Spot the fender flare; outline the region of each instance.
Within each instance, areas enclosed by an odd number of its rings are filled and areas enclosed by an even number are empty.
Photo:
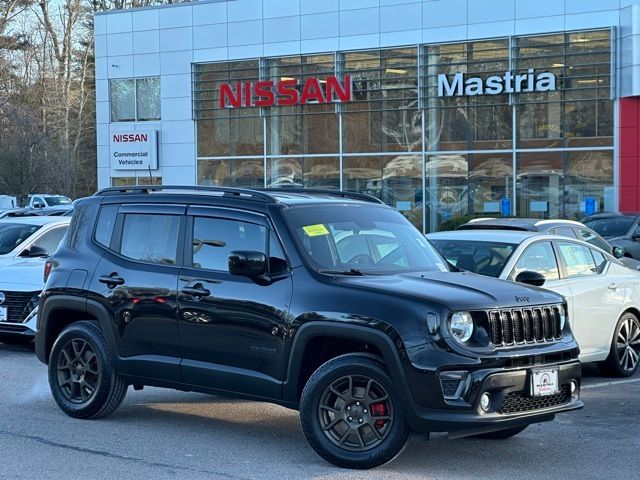
[[[47,298],[40,304],[38,318],[38,330],[36,334],[35,349],[38,359],[43,363],[48,364],[50,354],[55,338],[49,338],[48,325],[48,318],[58,310],[74,310],[81,313],[85,313],[96,319],[100,325],[109,349],[112,358],[115,363],[119,359],[118,355],[111,316],[105,306],[94,300],[70,295],[56,295]]]
[[[313,339],[319,337],[335,337],[350,340],[355,340],[375,346],[382,353],[382,359],[390,375],[393,379],[403,407],[408,407],[411,402],[411,398],[398,349],[390,337],[383,332],[370,327],[326,321],[318,321],[304,324],[298,330],[292,344],[287,370],[287,376],[283,386],[283,400],[291,404],[298,405],[299,377],[302,365],[302,360],[309,342]]]

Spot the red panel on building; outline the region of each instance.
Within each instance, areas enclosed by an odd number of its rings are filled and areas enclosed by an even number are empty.
[[[620,98],[619,105],[620,120],[618,128],[619,142],[619,177],[620,181],[619,194],[619,210],[623,213],[637,213],[640,209],[640,172],[638,168],[640,160],[640,97]]]

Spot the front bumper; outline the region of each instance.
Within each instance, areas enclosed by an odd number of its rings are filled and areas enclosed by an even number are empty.
[[[460,437],[553,420],[556,414],[583,408],[583,403],[580,398],[581,363],[575,360],[559,364],[549,364],[518,369],[507,370],[499,368],[481,370],[473,372],[474,380],[466,397],[469,403],[465,405],[449,405],[445,408],[428,408],[413,402],[407,415],[409,423],[414,430],[426,432],[449,432],[449,437]],[[531,371],[538,368],[557,368],[559,385],[562,393],[552,399],[530,396],[530,385]],[[489,410],[485,413],[480,407],[480,398],[485,392],[490,394],[491,401]],[[578,388],[573,395],[567,389],[572,381],[577,382]],[[509,398],[509,409],[504,401]]]
[[[8,334],[34,338],[37,330],[37,308],[26,318],[24,323],[8,322],[0,322],[0,334]]]

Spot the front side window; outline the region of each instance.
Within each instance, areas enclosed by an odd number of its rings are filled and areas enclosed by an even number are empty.
[[[342,205],[339,209],[334,206],[304,207],[289,209],[286,213],[299,245],[311,265],[326,273],[367,274],[381,274],[395,272],[420,271],[448,271],[444,260],[418,230],[397,211],[383,207],[356,205]]]
[[[110,94],[111,122],[150,121],[160,120],[160,81],[159,77],[148,77],[150,78],[110,80]]]
[[[567,278],[572,278],[576,277],[594,275],[598,273],[598,268],[591,253],[591,249],[585,246],[574,243],[569,243],[559,242],[558,244],[561,260],[563,263],[567,274]]]
[[[228,272],[228,256],[233,251],[256,251],[266,254],[267,240],[267,227],[252,223],[228,219],[200,217],[194,217],[193,234],[192,267],[219,271]]]
[[[547,281],[559,280],[559,272],[557,263],[553,248],[550,242],[541,242],[529,246],[520,257],[511,275],[511,279],[514,281],[518,274],[524,271],[532,271],[537,272],[543,275]]]
[[[177,248],[179,232],[180,217],[175,215],[139,214],[126,214],[124,221],[120,254],[128,258],[154,264],[175,265],[177,258]]]

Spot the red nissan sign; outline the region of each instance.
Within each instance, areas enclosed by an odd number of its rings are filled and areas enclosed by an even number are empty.
[[[301,105],[312,103],[350,102],[352,94],[351,76],[345,75],[341,83],[336,76],[331,76],[323,80],[314,77],[308,78],[302,85],[297,79],[289,78],[280,79],[279,81],[267,80],[255,82],[237,82],[233,84],[225,83],[220,86],[219,97],[219,108],[263,107]]]

